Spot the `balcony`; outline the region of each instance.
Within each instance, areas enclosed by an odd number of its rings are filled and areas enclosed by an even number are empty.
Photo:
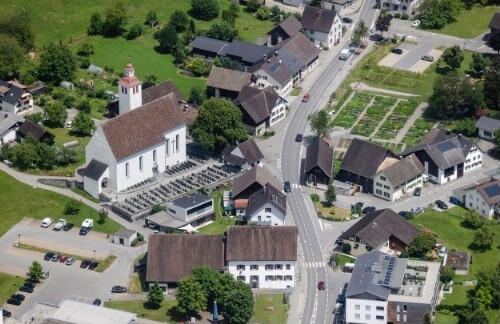
[[[401,0],[391,0],[391,3],[394,5],[400,5],[401,4]]]

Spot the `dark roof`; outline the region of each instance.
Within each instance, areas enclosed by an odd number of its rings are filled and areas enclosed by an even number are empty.
[[[489,24],[489,28],[492,29],[500,30],[500,12],[496,12],[491,19]]]
[[[298,72],[303,66],[299,61],[286,50],[282,50],[279,54],[279,57],[275,55],[272,56],[267,59],[260,62],[253,66],[249,71],[252,72],[258,71],[260,68],[264,71],[271,77],[275,80],[282,86],[283,86],[292,78],[294,74]]]
[[[478,129],[482,129],[493,133],[500,129],[500,120],[491,118],[486,116],[481,116],[478,121],[477,120],[476,126]]]
[[[37,139],[40,140],[46,132],[46,131],[43,126],[34,123],[28,120],[25,120],[21,125],[17,131],[20,134],[24,137],[25,137],[31,134],[33,136]]]
[[[168,203],[173,205],[178,206],[185,209],[193,207],[205,202],[211,201],[212,197],[195,192],[192,192],[189,194],[181,197],[171,201]]]
[[[232,226],[227,229],[226,257],[227,261],[236,261],[240,260],[255,261],[297,261],[297,242],[298,232],[297,227],[287,226],[268,226],[264,227],[250,226]]]
[[[463,251],[450,250],[447,254],[446,258],[446,266],[450,266],[454,269],[465,269],[465,270],[469,269],[471,259],[471,255],[467,252]]]
[[[270,116],[270,114],[278,102],[279,96],[272,87],[268,87],[264,89],[260,89],[253,87],[248,86],[244,86],[235,101],[235,104],[240,106],[250,117],[256,124],[260,123]]]
[[[227,69],[213,66],[210,72],[207,82],[207,86],[210,87],[233,91],[239,92],[245,86],[251,83],[252,74],[250,73]]]
[[[389,150],[383,147],[354,137],[340,165],[340,169],[368,178],[372,178],[377,172],[380,166],[387,157],[396,157],[396,155]]]
[[[310,146],[307,147],[306,157],[305,162],[305,171],[306,173],[310,171],[317,166],[330,178],[332,177],[333,161],[333,150],[326,141],[325,139],[317,137]]]
[[[99,161],[92,159],[85,169],[83,175],[84,176],[96,181],[99,180],[99,179],[106,170],[108,167],[108,165]]]
[[[285,49],[299,61],[302,65],[302,67],[308,66],[312,62],[318,57],[321,50],[317,47],[305,36],[301,33],[298,34],[281,42],[277,47],[281,52],[281,49]]]
[[[232,164],[240,166],[246,162],[251,165],[265,158],[254,140],[250,139],[243,142],[236,146],[227,145],[222,152],[222,156],[223,160]]]
[[[500,203],[500,180],[496,179],[491,179],[487,181],[467,189],[468,190],[472,189],[476,189],[488,206],[494,205]]]
[[[246,214],[250,215],[260,208],[264,204],[269,202],[274,206],[284,215],[286,214],[286,196],[278,189],[274,187],[270,184],[266,184],[263,189],[259,190],[251,195],[250,194],[248,205],[246,209]]]
[[[207,266],[214,269],[220,270],[224,269],[224,252],[223,237],[218,235],[169,234],[153,234],[149,236],[148,251],[148,258],[146,276],[146,282],[177,282],[190,273],[194,267],[203,266]]]
[[[21,96],[25,93],[25,89],[17,86],[11,82],[7,82],[2,80],[0,80],[0,99],[13,105],[17,103],[21,98]]]
[[[420,175],[426,170],[414,153],[404,158],[379,171],[378,173],[383,173],[388,179],[391,184],[395,187],[399,186]]]
[[[301,31],[302,27],[302,26],[299,20],[293,15],[291,15],[270,31],[266,34],[270,35],[274,33],[277,29],[281,29],[288,37],[292,37],[299,33]]]
[[[282,183],[275,177],[265,168],[259,165],[255,165],[251,168],[238,177],[233,180],[232,196],[233,198],[237,196],[252,185],[257,182],[262,188],[268,183],[272,184],[276,188],[282,188]]]
[[[266,46],[237,40],[233,40],[232,42],[223,48],[220,54],[222,56],[228,56],[236,58],[239,60],[253,64],[254,64],[264,59],[264,55],[269,56],[273,49]]]
[[[420,231],[419,229],[402,217],[390,209],[381,209],[367,214],[356,223],[343,233],[340,237],[347,240],[349,237],[356,236],[371,246],[376,248],[388,240],[392,236],[398,239],[408,246],[413,239]]]
[[[159,143],[164,142],[164,133],[169,130],[185,123],[183,114],[180,109],[174,94],[167,95],[108,121],[102,124],[102,129],[117,162],[133,154]]]
[[[228,43],[227,42],[216,39],[203,36],[198,36],[191,42],[189,46],[197,49],[215,53],[218,54],[222,51],[224,47],[228,45]]]
[[[303,11],[301,19],[301,23],[304,29],[307,29],[320,32],[329,33],[331,29],[335,19],[336,15],[336,11],[328,9],[322,9],[315,7],[310,6],[306,6]]]
[[[142,106],[150,102],[173,93],[177,101],[182,101],[183,99],[182,95],[178,90],[173,82],[169,80],[169,81],[164,82],[157,85],[152,86],[142,90]]]

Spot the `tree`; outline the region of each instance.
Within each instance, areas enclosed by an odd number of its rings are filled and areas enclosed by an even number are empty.
[[[235,27],[236,17],[236,16],[233,11],[227,10],[223,10],[222,13],[222,20],[228,23],[231,27]]]
[[[70,81],[74,79],[76,68],[76,61],[74,55],[68,47],[64,45],[49,44],[40,57],[40,62],[38,70],[38,75],[41,80],[57,86],[60,82],[65,80]]]
[[[0,145],[0,160],[2,161],[7,160],[11,160],[12,156],[12,147],[10,143],[6,142],[5,142]]]
[[[228,294],[227,299],[232,302],[224,304],[224,317],[229,319],[229,324],[245,324],[249,322],[253,315],[254,303],[253,295],[250,286],[243,282],[237,281],[235,284],[233,289]]]
[[[444,284],[448,284],[451,280],[452,281],[455,275],[455,272],[453,268],[449,266],[444,266],[441,268],[440,277],[440,282],[441,280]]]
[[[492,48],[493,50],[497,51],[497,54],[500,54],[500,32],[491,33],[488,39],[488,46]]]
[[[325,202],[327,206],[331,206],[334,204],[332,203],[336,201],[336,195],[335,188],[332,183],[331,181],[328,185],[327,190],[325,194]]]
[[[496,110],[500,110],[500,91],[497,89],[500,89],[500,56],[498,56],[493,59],[489,69],[486,70],[484,84],[483,88],[484,98],[488,106],[492,109]]]
[[[3,44],[0,47],[0,79],[9,79],[13,75],[17,74],[26,60],[24,53],[24,49],[20,46],[17,40],[7,35],[0,34],[0,44]]]
[[[103,33],[103,22],[100,13],[96,12],[91,17],[90,24],[88,28],[87,29],[87,34],[90,35],[99,35]]]
[[[221,40],[228,42],[231,42],[238,34],[238,30],[232,27],[225,21],[220,21],[222,22],[213,24],[207,32],[207,36],[213,38]]]
[[[188,101],[191,103],[198,104],[196,105],[201,105],[206,98],[206,94],[204,89],[199,86],[193,86],[195,87],[191,88],[189,99]]]
[[[108,211],[102,208],[99,210],[98,217],[98,223],[100,224],[104,224],[106,221],[108,217]]]
[[[327,112],[324,110],[319,110],[308,116],[309,125],[314,133],[319,137],[329,137],[332,130],[333,126],[330,122]]]
[[[31,27],[31,18],[29,13],[27,9],[19,7],[15,9],[4,10],[0,18],[0,33],[16,39],[19,45],[24,48],[25,51],[32,49],[34,46],[34,36]]]
[[[352,248],[350,244],[348,243],[343,243],[342,246],[342,253],[346,254],[350,254],[351,252],[351,248]]]
[[[142,26],[138,24],[134,24],[129,30],[126,36],[127,41],[128,40],[132,40],[142,35],[143,31],[143,27]]]
[[[147,302],[149,307],[156,309],[160,308],[162,303],[164,299],[164,294],[162,289],[156,281],[152,286],[150,286],[147,296]]]
[[[220,273],[206,266],[202,266],[194,268],[191,272],[192,276],[194,276],[201,287],[205,295],[207,303],[205,306],[208,310],[215,300],[220,304],[224,302],[222,297],[223,291],[229,290],[228,283],[225,282],[224,287]]]
[[[473,229],[478,229],[484,225],[486,221],[485,220],[478,212],[472,209],[468,210],[465,216],[465,224],[469,227]]]
[[[77,51],[77,55],[81,56],[88,57],[93,54],[94,54],[94,47],[92,44],[85,42],[79,46],[79,47]]]
[[[195,314],[202,310],[206,307],[206,297],[204,293],[200,284],[193,275],[189,275],[181,280],[178,285],[176,296],[177,300],[177,305],[176,307],[179,312],[186,315]]]
[[[247,1],[247,10],[252,13],[253,13],[257,12],[260,7],[261,7],[261,3],[257,0],[251,0]]]
[[[489,59],[486,57],[481,53],[476,53],[476,52],[472,54],[472,61],[470,64],[470,69],[474,71],[475,75],[479,77],[483,75],[486,68],[490,63]]]
[[[230,102],[223,99],[211,98],[204,101],[194,122],[189,127],[189,131],[193,139],[202,146],[203,149],[210,151],[219,151],[227,144],[233,145],[246,139],[247,133],[243,124],[241,111]]]
[[[79,112],[78,114],[73,120],[71,128],[74,133],[80,136],[91,136],[96,127],[94,122],[91,118],[89,114],[83,112]]]
[[[462,5],[459,0],[424,0],[418,8],[417,11],[419,17],[421,21],[420,27],[424,29],[441,29],[446,25],[454,21],[456,16],[460,11]]]
[[[421,232],[415,236],[415,237],[408,247],[408,252],[411,257],[415,257],[420,258],[424,257],[428,251],[429,251],[434,247],[436,243],[436,239],[430,234],[423,232]]]
[[[269,8],[265,6],[261,6],[257,11],[256,16],[258,19],[264,21],[269,19],[270,15]]]
[[[463,60],[464,60],[464,52],[462,51],[458,45],[455,45],[451,47],[446,49],[442,56],[445,63],[453,69],[459,69]]]
[[[156,38],[158,41],[161,47],[170,53],[174,50],[177,44],[178,40],[178,36],[174,26],[170,25],[168,25],[160,29],[160,31],[156,34]]]
[[[377,19],[375,23],[375,28],[376,30],[381,32],[382,36],[384,32],[388,31],[391,23],[392,17],[391,15],[385,14],[380,14]]]
[[[154,214],[165,210],[165,206],[164,206],[160,204],[157,204],[153,205],[151,210],[150,215],[153,215]]]
[[[38,262],[37,261],[33,261],[32,264],[29,269],[28,273],[29,279],[35,282],[39,282],[43,275],[43,269],[42,265]]]
[[[157,75],[150,73],[146,75],[143,85],[143,89],[145,89],[158,84],[159,83],[159,79],[158,79]]]
[[[67,118],[67,112],[65,107],[58,101],[56,102],[52,102],[46,105],[44,109],[45,111],[46,122],[52,126],[58,127],[62,127],[64,124]]]
[[[191,9],[190,13],[194,17],[201,20],[208,21],[218,17],[219,13],[219,6],[217,0],[192,0]]]
[[[456,122],[454,126],[453,131],[457,134],[461,134],[468,137],[472,137],[475,136],[476,128],[476,122],[474,118],[469,117],[467,118],[461,119]]]
[[[14,146],[12,150],[12,161],[14,166],[22,170],[25,170],[32,167],[37,164],[40,158],[37,151],[36,145],[32,143],[22,143],[22,144]]]
[[[75,163],[77,159],[77,153],[75,149],[73,149],[62,146],[56,150],[56,161],[58,164],[63,166],[71,163]]]
[[[212,66],[213,63],[211,61],[202,59],[200,58],[193,58],[186,64],[185,69],[192,72],[197,76],[208,76],[211,70]]]
[[[114,37],[120,35],[123,31],[124,26],[126,25],[127,21],[126,3],[122,0],[114,0],[107,8],[105,12],[105,18],[103,24],[103,35],[110,37]]]
[[[188,28],[190,21],[189,16],[183,11],[179,10],[175,10],[170,16],[169,25],[173,25],[175,29],[178,33],[182,33],[183,32]]]
[[[153,23],[158,21],[156,12],[152,10],[151,10],[147,13],[145,23],[147,25],[149,25]]]
[[[363,20],[362,20],[357,24],[356,28],[353,33],[352,40],[354,43],[359,44],[364,40],[364,38],[368,36],[368,28]]]
[[[173,52],[174,59],[174,63],[182,67],[186,63],[187,59],[187,51],[185,46],[180,42],[178,42],[175,47],[174,54]]]
[[[52,169],[56,162],[56,153],[54,147],[51,146],[46,143],[41,142],[36,145],[37,151],[38,156],[40,157],[37,164],[38,167],[43,170],[48,170]]]
[[[479,304],[487,309],[493,306],[493,307],[497,308],[500,303],[500,290],[497,288],[500,287],[500,262],[496,268],[491,267],[483,268],[479,271],[477,275],[478,281],[474,291],[475,299]]]
[[[477,308],[475,309],[471,309],[465,312],[461,312],[459,316],[459,324],[477,324],[479,323],[486,324],[490,323],[488,318],[485,312],[482,308]]]
[[[91,108],[90,103],[86,100],[82,100],[76,107],[80,112],[87,113],[87,114],[91,112]]]
[[[482,251],[486,250],[491,249],[492,246],[494,241],[494,233],[489,227],[483,226],[475,232],[474,236],[473,245],[478,249]]]
[[[481,87],[476,84],[472,84],[469,79],[455,71],[451,71],[437,80],[434,85],[433,93],[429,99],[429,103],[432,113],[439,118],[453,118],[457,119],[473,115],[478,107],[481,107],[483,100],[483,95]]]
[[[81,209],[81,203],[75,199],[71,198],[66,204],[64,208],[64,214],[69,215],[74,215],[78,213]]]
[[[308,6],[316,7],[319,8],[323,9],[324,7],[324,0],[311,0],[310,2],[309,0]]]
[[[270,16],[272,21],[275,22],[279,22],[280,17],[281,13],[281,9],[276,5],[274,5],[274,6],[270,8]]]

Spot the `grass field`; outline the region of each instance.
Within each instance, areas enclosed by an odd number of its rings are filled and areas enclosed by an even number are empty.
[[[475,287],[473,286],[454,285],[453,288],[453,292],[451,293],[444,294],[444,298],[441,302],[441,304],[446,305],[465,305],[467,302],[467,295],[468,291],[473,289]]]
[[[98,219],[98,212],[83,204],[79,213],[75,215],[63,215],[64,206],[71,199],[53,192],[29,186],[19,182],[0,170],[0,188],[2,188],[0,196],[0,203],[2,214],[0,221],[0,237],[24,217],[29,217],[37,219],[42,219],[46,217],[50,217],[56,220],[62,218],[79,226],[85,218],[89,218]],[[95,221],[94,224],[94,230],[106,233],[115,233],[121,226],[110,218],[102,225]],[[18,203],[21,198],[24,203]]]
[[[150,320],[161,322],[174,323],[179,321],[175,318],[170,317],[171,311],[176,304],[176,300],[163,300],[162,305],[159,309],[148,309],[144,307],[145,301],[139,300],[135,300],[133,301],[115,301],[105,302],[104,305],[110,308],[122,310],[134,313],[136,313],[139,318],[146,318]]]
[[[287,315],[288,305],[283,303],[284,294],[257,294],[255,301],[255,314],[252,322],[255,323],[278,324],[282,324],[286,323],[287,319]],[[274,309],[271,311],[265,309],[270,306]]]
[[[11,295],[15,293],[22,284],[23,280],[10,275],[4,273],[0,273],[0,305],[2,305],[9,299]]]
[[[231,219],[223,214],[222,205],[223,191],[217,191],[211,194],[214,198],[214,202],[215,220],[213,223],[203,227],[198,230],[200,234],[222,234],[226,231],[228,226],[235,225],[237,220]]]

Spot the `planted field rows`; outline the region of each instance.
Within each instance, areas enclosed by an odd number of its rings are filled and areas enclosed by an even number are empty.
[[[368,108],[365,114],[359,122],[355,126],[352,131],[353,134],[360,135],[368,137],[373,133],[379,124],[394,105],[397,101],[397,98],[390,97],[376,96],[374,100],[372,105]]]
[[[402,152],[405,148],[405,145],[402,143],[398,143],[384,142],[374,141],[373,143],[384,147],[396,153]]]
[[[354,96],[350,102],[342,109],[332,123],[334,126],[347,128],[351,128],[354,124],[359,116],[370,102],[373,97],[373,95],[358,92]]]
[[[417,145],[426,134],[427,132],[431,130],[435,122],[430,120],[427,120],[423,118],[418,118],[412,126],[408,131],[402,141],[409,148]]]
[[[384,139],[391,139],[395,138],[397,134],[404,126],[406,122],[412,115],[415,111],[418,106],[419,106],[420,102],[414,99],[407,100],[401,100],[394,109],[392,113],[388,117],[379,129],[377,133],[374,137]]]

